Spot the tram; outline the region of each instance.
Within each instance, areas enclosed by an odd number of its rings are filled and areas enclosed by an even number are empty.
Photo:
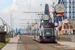
[[[40,25],[36,24],[32,29],[33,40],[35,40],[39,42],[55,42],[55,27],[54,23],[40,23]]]

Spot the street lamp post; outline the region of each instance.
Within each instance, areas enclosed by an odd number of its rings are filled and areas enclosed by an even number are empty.
[[[43,19],[42,14],[42,4],[40,4],[41,10],[40,15],[41,13],[40,17],[41,15],[41,21],[40,21],[41,23]]]
[[[13,12],[12,14],[11,12],[10,17],[10,24],[11,28],[14,28],[14,17],[12,17]]]
[[[10,17],[10,26],[11,28],[10,33],[13,38],[14,34],[14,29],[13,31],[14,27],[14,17],[12,17],[13,12],[12,14],[11,12]]]
[[[14,18],[13,16],[12,20],[13,30],[14,28]]]
[[[10,16],[10,25],[12,29],[12,14],[14,13],[11,13]]]
[[[54,23],[54,0],[52,0],[52,23]]]

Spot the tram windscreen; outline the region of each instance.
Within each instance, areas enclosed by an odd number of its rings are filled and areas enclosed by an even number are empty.
[[[52,36],[53,34],[53,32],[52,28],[44,28],[44,36]]]

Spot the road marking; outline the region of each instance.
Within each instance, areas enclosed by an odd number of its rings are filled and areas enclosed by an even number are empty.
[[[75,49],[75,48],[74,48],[70,46],[54,46],[58,48],[70,49]]]
[[[63,45],[62,43],[58,42],[57,41],[58,44]]]

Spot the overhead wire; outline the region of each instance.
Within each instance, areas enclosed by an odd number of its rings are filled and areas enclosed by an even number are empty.
[[[30,1],[28,12],[30,10],[31,2],[31,0]]]
[[[55,6],[55,2],[56,4],[58,0],[55,0],[54,3]]]
[[[29,12],[31,4],[31,0],[30,1],[28,11]],[[28,14],[29,13],[27,13],[26,18]]]
[[[28,12],[29,12],[31,6],[31,0],[30,0],[29,7],[28,7]],[[28,13],[26,14],[26,17],[27,17]],[[27,23],[29,23],[28,20]],[[30,25],[28,24],[28,25]]]

